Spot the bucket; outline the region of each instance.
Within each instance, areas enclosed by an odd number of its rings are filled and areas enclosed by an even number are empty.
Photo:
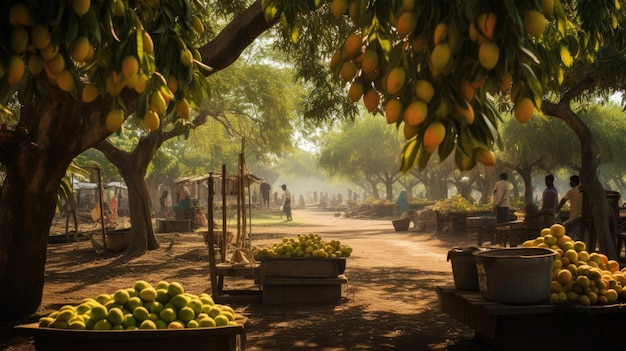
[[[396,231],[408,231],[409,229],[411,218],[409,217],[404,217],[404,218],[392,220],[392,223]]]
[[[448,251],[447,261],[451,261],[455,288],[459,290],[471,290],[475,291],[479,290],[479,286],[476,263],[474,253],[480,249],[473,247],[468,247],[464,248],[456,247]]]
[[[554,258],[557,253],[551,249],[543,248],[515,248],[496,249],[475,253],[480,293],[488,300],[499,303],[520,305],[541,303],[548,300],[551,290],[551,274]]]

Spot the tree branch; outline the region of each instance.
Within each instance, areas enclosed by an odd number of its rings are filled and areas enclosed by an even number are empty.
[[[198,50],[202,57],[202,63],[212,68],[214,73],[227,67],[237,60],[245,49],[258,37],[278,22],[278,18],[269,23],[265,19],[263,11],[261,7],[260,1],[255,1],[251,6],[240,14],[223,29],[213,40],[202,47]]]

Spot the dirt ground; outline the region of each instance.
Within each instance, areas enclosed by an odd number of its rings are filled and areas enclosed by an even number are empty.
[[[346,276],[349,283],[343,287],[341,302],[282,305],[263,305],[254,278],[224,277],[224,290],[246,290],[248,294],[230,294],[215,301],[229,305],[249,319],[246,325],[247,351],[269,350],[446,350],[459,351],[490,350],[489,346],[474,339],[474,331],[441,312],[435,290],[436,286],[453,286],[451,264],[446,259],[448,250],[454,246],[467,246],[467,238],[460,234],[409,231],[396,233],[390,220],[366,220],[345,218],[341,214],[316,209],[294,210],[292,223],[276,216],[275,222],[252,227],[251,241],[254,246],[270,245],[285,237],[294,237],[300,234],[317,233],[325,240],[339,240],[353,248],[352,256],[347,259]],[[90,241],[49,245],[43,299],[40,309],[36,315],[20,323],[32,322],[65,304],[77,304],[86,298],[132,286],[136,280],[143,279],[155,284],[161,280],[181,282],[187,291],[194,293],[211,292],[207,246],[199,232],[157,234],[161,247],[140,257],[128,259],[116,254],[96,253]],[[9,325],[4,325],[0,339],[2,350],[18,351],[35,350],[32,338],[14,335]]]

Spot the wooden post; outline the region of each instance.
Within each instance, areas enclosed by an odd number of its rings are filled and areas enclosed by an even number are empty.
[[[243,181],[244,173],[244,166],[243,151],[239,155],[238,166],[237,189],[237,238],[236,243],[242,247],[245,237],[245,202]],[[242,138],[242,151],[243,149],[243,140]]]
[[[222,262],[226,262],[226,247],[227,227],[226,222],[227,224],[227,214],[226,191],[226,183],[227,179],[226,172],[226,166],[224,163],[222,166],[222,204],[223,208],[222,215],[222,223],[223,231],[222,229],[221,254],[221,258]]]
[[[108,247],[107,243],[105,223],[103,203],[103,193],[101,175],[100,169],[98,166],[94,166],[97,172],[98,180],[99,195],[100,213],[101,227],[102,231],[103,241],[105,256],[108,256]]]
[[[214,218],[213,213],[214,182],[212,173],[210,172],[208,182],[208,201],[207,205],[208,209],[208,223],[209,221],[208,230],[208,246],[210,269],[210,273],[211,289],[213,296],[219,296],[220,293],[218,285],[218,279],[216,271],[216,266],[215,253],[214,242],[215,242],[213,222]]]

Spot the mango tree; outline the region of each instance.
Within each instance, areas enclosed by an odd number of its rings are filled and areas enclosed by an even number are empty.
[[[190,106],[199,103],[207,86],[204,78],[232,64],[254,39],[280,21],[283,30],[300,49],[307,48],[307,57],[297,63],[303,67],[319,68],[319,63],[329,56],[315,44],[341,43],[329,67],[343,82],[350,82],[353,101],[362,95],[370,112],[383,107],[388,121],[403,129],[408,142],[403,153],[402,169],[424,169],[432,153],[444,158],[454,153],[459,169],[470,169],[478,162],[495,164],[492,150],[499,142],[497,131],[499,116],[491,97],[510,90],[516,116],[522,123],[531,117],[535,107],[555,115],[559,106],[543,101],[545,81],[560,77],[569,60],[560,44],[576,47],[577,60],[590,60],[614,36],[605,20],[621,15],[614,0],[565,2],[573,11],[569,20],[560,1],[395,1],[335,0],[329,4],[319,0],[190,2],[179,0],[30,1],[8,0],[0,4],[0,29],[9,34],[0,38],[0,103],[4,107],[16,91],[21,108],[14,112],[17,122],[2,144],[2,162],[7,171],[0,206],[0,305],[3,319],[14,319],[35,311],[41,300],[48,231],[54,214],[57,188],[72,158],[105,139],[119,128],[127,114],[133,111],[150,131],[159,129],[162,117],[176,114],[183,124]],[[212,40],[198,48],[193,39],[203,29],[193,15],[221,14],[230,21]],[[348,37],[324,36],[317,23],[328,23],[332,14],[339,26],[352,32]],[[341,103],[333,91],[320,88],[313,92],[318,98]],[[583,160],[582,180],[593,180],[595,169]],[[549,18],[549,29],[559,34],[552,41],[542,40]],[[606,201],[594,198],[600,215],[606,213]],[[601,247],[612,258],[608,236],[603,238]],[[594,84],[593,79],[572,92],[573,96]],[[320,71],[311,70],[298,76],[305,79]],[[328,86],[322,78],[312,83],[324,88]],[[178,88],[173,90],[170,76],[176,77]],[[585,132],[584,128],[571,123],[575,130]],[[570,95],[561,100],[570,103]]]
[[[272,25],[264,19],[259,2],[239,11],[236,18],[211,42],[199,52],[192,42],[204,31],[194,14],[205,14],[204,4],[184,1],[170,1],[161,5],[158,1],[141,1],[137,2],[76,0],[64,2],[34,1],[7,1],[0,4],[0,27],[7,35],[0,40],[1,54],[0,94],[3,107],[16,92],[21,106],[13,114],[14,119],[6,117],[11,131],[3,132],[5,140],[2,144],[2,162],[7,171],[0,206],[0,274],[2,319],[14,319],[35,311],[41,301],[48,232],[55,210],[57,189],[68,165],[75,156],[101,142],[118,129],[130,112],[138,116],[146,130],[159,131],[162,119],[172,116],[186,124],[190,106],[200,102],[206,88],[205,76],[225,68],[236,59],[251,41]],[[175,77],[179,86],[173,86],[171,77]],[[13,111],[4,109],[5,116]]]
[[[355,25],[331,59],[330,66],[336,77],[348,86],[348,94],[353,101],[362,98],[367,110],[374,111],[381,105],[387,122],[401,128],[407,140],[403,153],[402,170],[425,169],[432,154],[444,159],[453,154],[459,170],[472,169],[477,162],[495,166],[496,159],[492,150],[503,143],[497,132],[500,116],[495,101],[499,98],[510,99],[513,115],[521,124],[529,121],[536,110],[543,118],[547,115],[563,119],[581,141],[581,181],[590,200],[594,229],[598,234],[600,250],[613,259],[617,258],[607,215],[607,203],[602,185],[597,178],[592,136],[588,128],[571,109],[572,100],[592,88],[606,89],[621,89],[623,83],[622,66],[623,34],[620,25],[623,14],[619,0],[587,1],[540,0],[527,2],[505,1],[444,1],[434,2],[409,0],[394,2],[332,0],[331,11],[335,17],[350,17]],[[266,0],[266,12],[271,19],[278,14],[289,17],[290,11],[281,11],[285,5],[278,1]],[[287,26],[294,36],[301,31],[296,22],[286,19]],[[595,247],[595,241],[588,243],[591,250]]]

